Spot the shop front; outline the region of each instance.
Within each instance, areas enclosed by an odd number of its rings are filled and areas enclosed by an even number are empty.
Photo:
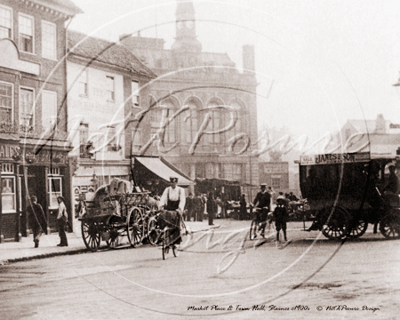
[[[0,242],[8,239],[18,241],[21,236],[19,229],[20,224],[21,202],[21,183],[22,179],[20,163],[20,156],[19,139],[17,135],[4,134],[0,134],[0,165],[1,169],[0,182]]]

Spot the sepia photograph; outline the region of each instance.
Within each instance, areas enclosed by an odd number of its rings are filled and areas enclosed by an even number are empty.
[[[0,0],[0,320],[213,319],[223,320],[268,319],[338,319],[400,319],[400,2],[393,0],[101,0]]]

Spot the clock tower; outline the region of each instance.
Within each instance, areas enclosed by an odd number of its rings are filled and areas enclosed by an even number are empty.
[[[197,40],[196,33],[196,26],[194,4],[189,0],[177,0],[176,19],[176,36],[175,41],[171,47],[177,67],[190,67],[198,65],[202,48],[201,43]]]

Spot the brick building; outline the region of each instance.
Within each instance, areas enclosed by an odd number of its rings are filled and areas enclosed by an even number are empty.
[[[241,73],[226,53],[204,52],[201,44],[196,37],[196,24],[194,7],[192,1],[178,1],[176,12],[176,37],[171,49],[164,49],[164,39],[143,37],[139,35],[120,35],[120,42],[133,53],[159,77],[149,85],[149,94],[140,107],[150,108],[140,124],[135,129],[132,151],[134,155],[144,155],[163,156],[193,180],[213,179],[238,181],[244,193],[255,193],[253,185],[258,186],[258,158],[251,155],[257,136],[256,82],[254,48],[248,44],[243,47],[243,63],[244,71]],[[193,187],[189,187],[189,191],[194,191]]]
[[[59,194],[65,197],[67,209],[71,208],[71,177],[67,155],[70,150],[67,140],[67,110],[64,98],[66,93],[65,78],[66,65],[64,58],[66,50],[65,22],[82,11],[68,0],[0,0],[0,157],[1,170],[0,207],[0,240],[9,239],[19,240],[21,236],[26,236],[28,232],[26,209],[30,195],[36,195],[46,214],[48,229],[56,229],[55,213],[58,206],[56,199]]]
[[[125,125],[131,118],[130,113],[140,110],[141,96],[148,94],[144,86],[151,79],[155,77],[154,73],[140,62],[136,57],[123,46],[101,39],[87,36],[75,31],[67,31],[68,45],[67,77],[68,89],[68,120],[70,127],[70,134],[69,138],[74,148],[69,155],[74,164],[73,177],[73,184],[75,199],[81,193],[86,193],[95,190],[97,186],[108,183],[113,178],[129,179],[130,171],[131,131],[125,129]]]

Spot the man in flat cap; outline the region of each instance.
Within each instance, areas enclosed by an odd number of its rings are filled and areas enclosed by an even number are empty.
[[[264,183],[260,185],[261,190],[257,194],[255,199],[254,200],[253,205],[258,208],[260,209],[257,213],[257,219],[260,224],[261,222],[261,234],[263,237],[269,210],[270,212],[271,197],[270,193],[266,191],[266,189],[267,185]]]

